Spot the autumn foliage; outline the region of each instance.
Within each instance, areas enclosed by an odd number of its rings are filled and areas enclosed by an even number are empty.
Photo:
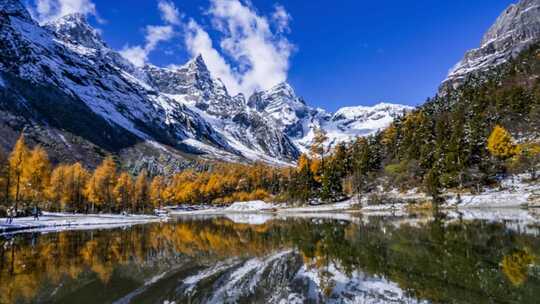
[[[179,204],[229,204],[236,201],[263,200],[270,198],[285,188],[287,173],[290,169],[276,168],[261,164],[250,165],[217,163],[206,164],[197,170],[193,169],[184,171],[172,176],[151,176],[144,170],[135,175],[120,169],[113,157],[106,157],[95,170],[89,170],[79,163],[52,166],[44,149],[39,145],[30,150],[22,135],[9,155],[0,154],[0,211],[12,206],[20,213],[26,213],[35,206],[45,210],[77,212],[116,212],[147,213],[166,205]]]
[[[501,126],[497,125],[493,130],[491,134],[488,139],[487,147],[491,154],[496,157],[502,159],[507,159],[513,157],[519,153],[519,147],[514,142],[509,132]]]

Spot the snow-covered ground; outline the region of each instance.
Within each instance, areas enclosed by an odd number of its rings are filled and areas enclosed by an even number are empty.
[[[236,202],[231,205],[223,210],[226,212],[246,212],[263,211],[267,211],[275,209],[276,207],[275,205],[267,203],[263,201],[258,200],[258,201]]]
[[[255,222],[266,221],[274,215],[285,216],[296,215],[306,215],[310,217],[316,214],[342,213],[343,214],[358,211],[360,206],[356,197],[343,202],[328,204],[314,205],[299,207],[288,207],[282,204],[269,203],[262,201],[235,202],[231,206],[225,207],[204,206],[200,207],[190,206],[180,206],[168,208],[170,215],[178,216],[193,215],[225,215],[239,222]],[[264,219],[255,217],[254,215],[263,215]]]
[[[540,207],[540,181],[532,182],[528,174],[511,176],[501,181],[500,186],[495,188],[484,187],[481,193],[477,194],[467,193],[458,193],[450,191],[442,194],[446,201],[442,208],[461,209],[486,208],[507,208]],[[362,212],[368,212],[393,211],[405,211],[408,206],[407,202],[430,202],[430,197],[416,189],[404,193],[394,190],[380,194],[385,197],[390,201],[394,200],[402,203],[367,206],[366,198],[362,200]]]
[[[477,195],[467,194],[461,194],[459,200],[456,194],[451,194],[447,202],[447,206],[456,206],[459,208],[484,208],[488,207],[493,208],[506,208],[511,207],[515,208],[522,207],[540,207],[540,181],[533,182],[527,181],[528,175],[526,174],[521,175],[510,177],[502,181],[500,188],[490,189],[485,189],[482,193]]]
[[[46,212],[36,220],[32,217],[15,218],[11,224],[7,224],[6,218],[0,218],[0,233],[11,233],[21,231],[43,231],[72,230],[104,228],[110,228],[160,221],[167,220],[160,217],[145,215],[126,215],[104,214],[78,214],[56,213],[50,213]]]
[[[185,215],[211,215],[216,214],[253,213],[268,212],[275,211],[277,205],[264,202],[265,201],[260,201],[256,201],[236,202],[231,205],[227,207],[218,207],[209,205],[199,206],[178,206],[167,208],[170,215],[180,216]]]

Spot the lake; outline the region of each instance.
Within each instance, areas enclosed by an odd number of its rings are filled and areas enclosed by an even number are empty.
[[[20,234],[0,237],[0,303],[313,303],[539,303],[540,292],[540,217],[524,210],[497,210],[491,211],[452,212],[437,218],[427,215],[372,215],[322,214],[287,216],[233,214],[224,216],[194,217],[179,217],[165,223],[156,223],[111,229]]]

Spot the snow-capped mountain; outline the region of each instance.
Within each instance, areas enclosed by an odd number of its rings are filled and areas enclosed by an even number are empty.
[[[504,11],[483,37],[480,47],[467,52],[462,60],[451,70],[445,83],[454,86],[461,84],[468,75],[486,71],[506,62],[510,59],[516,56],[529,46],[540,41],[540,0],[521,0],[517,4],[513,4]]]
[[[335,113],[331,113],[319,108],[314,108],[307,105],[302,98],[298,97],[290,85],[286,83],[282,83],[267,91],[256,93],[249,100],[249,105],[262,113],[274,126],[287,134],[302,152],[307,152],[312,144],[316,129],[323,129],[328,135],[327,147],[332,147],[339,143],[352,141],[359,136],[367,136],[387,127],[397,117],[413,109],[408,106],[385,103],[381,103],[374,106],[343,107]]]
[[[309,146],[314,127],[326,129],[330,136],[329,145],[361,135],[367,135],[387,125],[390,117],[403,110],[400,106],[369,108],[345,108],[334,114],[308,106],[286,82],[266,91],[256,93],[247,99],[243,95],[231,96],[222,82],[211,74],[201,55],[179,67],[163,68],[150,65],[140,68],[133,65],[105,43],[97,30],[91,27],[83,15],[77,14],[68,15],[45,25],[38,25],[19,0],[0,0],[0,138],[0,145],[8,150],[22,129],[31,141],[44,145],[51,152],[53,159],[68,161],[80,160],[95,164],[104,154],[113,153],[119,156],[126,165],[133,167],[151,166],[161,170],[165,168],[176,170],[201,158],[233,161],[260,160],[273,163],[291,163]]]
[[[245,99],[242,95],[232,97],[228,93],[226,88],[220,80],[212,77],[201,55],[196,57],[183,66],[171,69],[148,66],[144,67],[150,84],[166,96],[190,108],[207,121],[221,134],[226,138],[229,144],[243,155],[249,159],[271,161],[288,161],[296,159],[299,155],[298,150],[287,136],[267,123],[258,112],[247,106]],[[189,143],[193,143],[192,139]]]
[[[340,109],[328,120],[323,120],[321,126],[327,132],[328,140],[328,144],[332,146],[339,143],[352,141],[357,138],[371,135],[389,126],[396,117],[404,115],[407,112],[411,111],[414,107],[387,103],[380,103],[373,106],[365,106],[345,107]],[[310,144],[310,140],[306,141],[309,137],[305,137],[301,142],[306,146]]]
[[[281,83],[268,90],[255,93],[249,99],[248,105],[264,115],[273,125],[292,138],[304,137],[304,122],[308,121],[318,114],[318,110],[313,109],[306,105],[305,101],[298,97],[292,87],[287,83]]]

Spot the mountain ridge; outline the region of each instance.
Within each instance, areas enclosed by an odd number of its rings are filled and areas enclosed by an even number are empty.
[[[521,0],[505,9],[483,36],[479,47],[467,51],[462,60],[455,65],[450,71],[447,77],[443,82],[441,86],[441,91],[445,91],[447,87],[451,87],[455,88],[465,82],[471,77],[478,77],[483,73],[503,64],[516,57],[530,46],[536,43],[540,42],[540,0]]]

